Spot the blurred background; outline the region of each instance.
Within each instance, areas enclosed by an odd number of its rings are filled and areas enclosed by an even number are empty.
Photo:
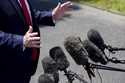
[[[124,15],[125,15],[125,0],[69,0],[71,1],[82,4],[87,5],[98,8],[108,11],[119,14]],[[30,0],[34,8],[42,10],[50,10],[54,8],[58,3],[59,2],[64,2],[68,0]]]

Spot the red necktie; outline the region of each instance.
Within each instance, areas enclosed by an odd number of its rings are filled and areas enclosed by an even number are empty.
[[[27,5],[29,4],[26,4],[27,0],[20,0],[20,4],[22,8],[25,19],[27,25],[30,25],[28,26],[32,25],[31,17],[30,16],[30,11],[29,13],[28,9]],[[37,58],[37,50],[38,49],[34,48],[32,50],[32,59],[34,62]]]

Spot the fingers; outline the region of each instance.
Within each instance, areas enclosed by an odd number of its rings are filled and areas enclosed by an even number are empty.
[[[25,47],[34,48],[32,47],[38,48],[42,47],[39,45],[41,44],[40,37],[32,37],[28,39],[25,41]]]
[[[28,35],[31,37],[34,37],[39,35],[37,34],[39,33],[35,32]]]
[[[41,44],[40,37],[30,37],[28,41],[27,46],[30,47],[40,48],[41,47],[40,44]]]
[[[40,42],[41,43],[40,41],[32,41],[28,43],[27,46],[31,48],[41,48]]]
[[[29,48],[33,48],[33,47],[38,48],[42,47],[40,45],[41,43],[39,35],[38,37],[38,32],[33,32],[33,30],[32,26],[29,26],[29,29],[24,36],[23,41],[24,46]]]
[[[32,41],[30,45],[30,47],[37,48],[41,48],[40,42],[41,43],[40,41]]]
[[[31,41],[40,41],[40,37],[32,37],[28,39]]]
[[[41,41],[33,41],[32,44],[35,45],[40,45]]]
[[[62,4],[61,3],[60,10],[63,14],[64,13],[67,11],[72,10],[72,6],[73,4],[69,1],[66,2]]]
[[[70,1],[68,1],[64,3],[60,6],[63,7],[69,7],[73,5]]]

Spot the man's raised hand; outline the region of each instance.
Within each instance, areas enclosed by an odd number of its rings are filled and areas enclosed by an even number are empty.
[[[72,3],[69,1],[66,2],[62,4],[61,3],[57,3],[59,4],[55,7],[57,8],[54,8],[52,12],[53,20],[55,20],[55,21],[61,18],[64,14],[64,13],[70,9],[71,9]]]

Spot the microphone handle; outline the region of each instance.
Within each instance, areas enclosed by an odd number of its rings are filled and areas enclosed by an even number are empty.
[[[85,65],[82,65],[85,69],[87,73],[90,80],[93,78],[91,77],[95,77],[95,74],[93,68],[90,67],[90,63],[89,63]]]
[[[73,77],[77,79],[83,83],[89,83],[87,81],[82,78],[84,77],[82,77],[78,74],[70,70],[69,72],[68,70],[68,74],[73,76]]]
[[[118,63],[121,64],[125,64],[125,60],[119,60],[115,57],[113,57],[110,59],[107,60],[113,63],[118,64]]]
[[[125,48],[113,48],[114,51],[125,51]]]
[[[113,52],[111,51],[125,51],[125,48],[121,48],[115,47],[111,47],[110,46],[109,51]]]
[[[79,79],[78,80],[82,81],[82,83],[89,83],[82,78],[82,77],[77,74],[73,72],[72,72],[75,78]]]
[[[121,69],[113,67],[111,67],[100,65],[94,64],[90,64],[90,68],[94,68],[98,69],[107,70],[114,71],[125,72],[125,69]]]
[[[66,69],[65,68],[64,72],[67,78],[69,83],[73,83],[74,78],[72,78],[74,77],[70,75]]]

